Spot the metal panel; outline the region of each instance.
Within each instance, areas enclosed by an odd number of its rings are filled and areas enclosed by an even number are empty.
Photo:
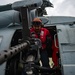
[[[2,40],[0,44],[0,51],[7,49],[10,47],[10,43],[13,35],[15,31],[16,30],[5,29],[1,29],[0,32],[0,36],[2,36]],[[4,64],[0,65],[0,75],[5,75],[5,73],[6,63],[2,63]]]
[[[0,46],[0,51],[3,50],[5,50],[9,48],[10,46],[11,41],[13,36],[15,32],[19,27],[16,28],[16,25],[15,28],[6,28],[0,29],[0,36],[2,36],[2,40]],[[21,28],[21,27],[20,26],[20,28]]]
[[[69,42],[68,36],[66,31],[66,27],[63,25],[59,25],[57,26],[57,30],[59,37],[60,44],[61,43],[63,43],[68,44]]]
[[[49,20],[48,24],[66,24],[64,23],[69,24],[71,22],[75,22],[75,17],[65,16],[52,16],[47,18],[49,18]]]
[[[62,71],[62,75],[75,75],[75,38],[74,40],[75,36],[75,28],[68,25],[59,25],[61,26],[57,26],[58,35],[59,47],[60,52],[61,64]]]
[[[0,66],[0,75],[5,75],[5,74],[6,62],[1,65]]]
[[[62,47],[61,46],[62,50],[62,58],[63,56],[62,60],[63,62],[61,63],[66,64],[75,64],[75,59],[74,61],[75,55],[75,45],[61,45]]]
[[[19,16],[19,12],[14,10],[10,10],[8,11],[0,12],[0,29],[8,26],[12,23],[14,25],[16,23],[20,24]]]
[[[0,45],[0,51],[8,49],[10,46],[11,41],[13,36],[15,32],[18,28],[22,28],[21,27],[17,27],[17,29],[15,25],[15,28],[6,28],[0,29],[0,35],[2,38]],[[0,66],[0,75],[5,75],[6,62],[1,65]]]
[[[12,8],[17,8],[24,7],[28,7],[32,9],[34,9],[41,6],[43,2],[42,0],[22,0],[24,1],[21,0],[16,2],[15,1],[12,5]]]
[[[63,65],[63,71],[64,69],[63,73],[64,71],[64,75],[75,75],[75,65],[71,64],[67,64],[69,65]]]
[[[69,39],[69,41],[71,44],[75,44],[75,25],[71,25],[73,26],[67,26],[67,30]]]

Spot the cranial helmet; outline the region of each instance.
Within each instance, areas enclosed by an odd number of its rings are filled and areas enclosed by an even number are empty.
[[[36,25],[42,25],[42,20],[39,18],[34,18],[32,22],[32,25],[38,26]]]
[[[38,22],[42,23],[42,20],[39,18],[34,18],[32,22]]]

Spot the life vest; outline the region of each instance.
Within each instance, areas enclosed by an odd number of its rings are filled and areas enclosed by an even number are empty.
[[[31,28],[30,30],[30,34],[33,34],[35,38],[39,38],[41,40],[42,44],[42,49],[45,49],[46,47],[46,37],[47,37],[51,38],[50,33],[46,28],[41,28],[40,33],[38,34],[36,33],[34,28]]]

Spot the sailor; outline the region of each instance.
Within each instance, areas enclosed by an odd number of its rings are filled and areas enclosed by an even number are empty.
[[[39,18],[34,18],[32,22],[32,27],[30,29],[30,34],[32,35],[33,34],[35,38],[39,38],[40,39],[42,43],[42,47],[40,51],[41,58],[42,66],[45,67],[50,67],[51,64],[52,66],[53,64],[52,58],[50,58],[52,55],[52,50],[51,46],[52,48],[51,35],[48,29],[44,28],[42,24],[42,20]],[[50,66],[49,64],[49,60],[50,62]]]

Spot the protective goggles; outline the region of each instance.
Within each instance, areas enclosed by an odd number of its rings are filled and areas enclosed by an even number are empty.
[[[43,23],[39,22],[32,22],[32,25],[41,25]]]

